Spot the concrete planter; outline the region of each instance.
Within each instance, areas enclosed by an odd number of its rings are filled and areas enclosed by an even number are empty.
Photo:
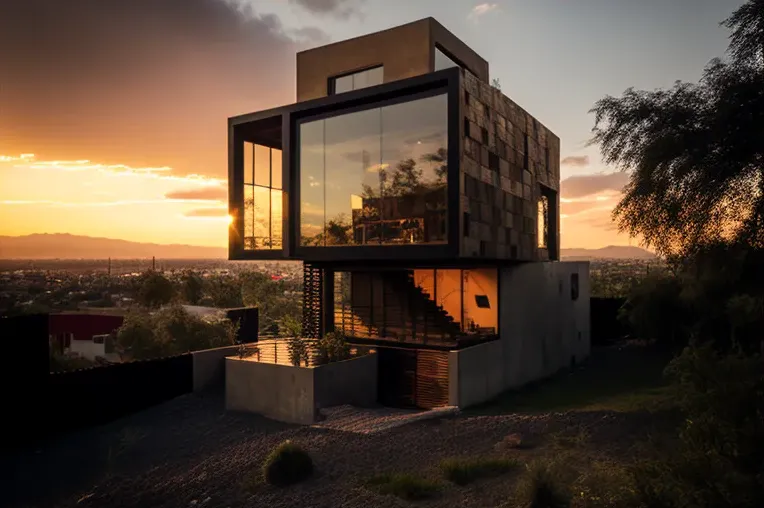
[[[375,352],[347,360],[314,367],[299,367],[261,362],[249,358],[227,357],[225,361],[226,409],[260,414],[273,419],[289,423],[310,424],[317,422],[318,409],[337,405],[348,404],[360,406],[373,406],[377,400],[377,356]]]

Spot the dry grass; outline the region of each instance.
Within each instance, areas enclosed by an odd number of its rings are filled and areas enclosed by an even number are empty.
[[[443,460],[439,465],[441,472],[448,481],[458,485],[466,485],[480,479],[500,476],[518,468],[519,464],[518,460],[514,458],[488,458],[452,458]]]

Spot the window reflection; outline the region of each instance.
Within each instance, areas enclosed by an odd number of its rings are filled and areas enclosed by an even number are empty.
[[[447,98],[445,94],[414,101],[342,115],[302,124],[300,130],[301,216],[301,246],[390,245],[432,243],[444,243],[446,239],[447,186]]]
[[[381,66],[365,70],[339,77],[332,78],[333,85],[330,91],[334,94],[342,93],[378,85],[383,83],[384,68]]]
[[[540,248],[548,248],[549,220],[549,201],[547,197],[542,195],[538,202],[537,225],[537,233],[538,241],[537,246]]]
[[[266,250],[282,248],[282,229],[281,150],[249,142],[243,142],[244,182],[243,196],[244,208],[244,225],[243,229],[245,250]]]

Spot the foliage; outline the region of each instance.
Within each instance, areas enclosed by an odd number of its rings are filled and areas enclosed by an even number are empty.
[[[751,507],[764,505],[764,374],[759,356],[744,356],[737,354],[720,355],[707,345],[700,347],[689,347],[667,367],[666,373],[676,384],[677,399],[686,419],[679,435],[680,441],[678,449],[668,453],[664,450],[657,450],[655,458],[641,460],[633,470],[640,496],[646,505],[671,508],[688,507]]]
[[[686,337],[682,329],[686,312],[680,297],[682,289],[679,279],[671,275],[660,275],[647,276],[643,281],[633,287],[624,305],[619,312],[619,318],[625,321],[636,336],[643,339],[655,340],[664,345],[674,346],[681,343]]]
[[[596,116],[591,143],[599,144],[604,161],[632,171],[623,199],[613,211],[620,230],[641,238],[661,255],[690,254],[700,246],[720,241],[738,241],[753,247],[764,248],[764,60],[762,56],[764,33],[764,1],[749,0],[724,23],[731,31],[728,61],[716,59],[708,64],[698,84],[677,82],[670,90],[644,91],[629,89],[619,98],[608,96],[597,102],[592,111]]]
[[[170,302],[175,296],[176,292],[175,288],[170,280],[160,273],[149,269],[140,279],[137,295],[137,302],[149,308],[157,308]]]
[[[298,288],[288,285],[282,281],[274,281],[266,274],[259,272],[243,272],[237,279],[237,283],[240,287],[243,305],[258,308],[259,326],[261,332],[275,334],[279,333],[279,323],[288,316],[299,321],[301,314],[300,299],[293,294]]]
[[[264,481],[272,485],[282,487],[291,485],[307,479],[313,472],[314,466],[311,456],[299,446],[290,441],[285,441],[279,445],[269,454],[264,463],[262,469],[262,473]]]
[[[241,281],[237,278],[233,278],[219,275],[211,277],[205,281],[205,293],[211,298],[213,307],[222,308],[238,308],[244,306],[242,295]]]
[[[191,305],[198,305],[204,294],[204,285],[202,279],[197,274],[190,270],[188,270],[182,275],[181,288],[181,293],[184,301]]]
[[[130,312],[117,332],[116,347],[120,354],[131,359],[145,359],[173,355],[187,352],[231,345],[235,342],[237,329],[236,325],[227,320],[208,321],[189,314],[179,305],[171,305],[153,313],[142,310],[134,310]]]
[[[496,89],[499,90],[501,90],[501,86],[500,81],[498,78],[493,78],[491,81],[491,86]]]
[[[280,331],[280,335],[287,339],[287,346],[289,353],[290,361],[293,366],[300,366],[309,362],[309,353],[308,344],[302,336],[302,325],[300,321],[293,316],[285,316],[279,324]]]
[[[345,336],[339,332],[330,332],[316,342],[316,355],[318,364],[324,364],[346,360],[350,358],[350,346],[347,341]]]
[[[527,508],[566,508],[570,506],[571,498],[569,487],[565,482],[562,469],[557,462],[539,459],[526,466],[526,472],[518,483],[517,494],[520,505]]]
[[[405,500],[414,501],[428,499],[437,495],[440,489],[437,483],[411,474],[403,473],[385,473],[373,477],[366,481],[366,485],[370,488],[384,495],[393,495]]]
[[[49,368],[50,372],[61,372],[89,368],[98,364],[84,357],[68,355],[57,352],[54,348],[49,348]]]
[[[469,459],[455,458],[443,460],[440,464],[440,469],[447,480],[458,485],[466,485],[482,478],[499,476],[508,472],[514,469],[518,466],[518,461],[511,458],[495,458],[486,457]]]
[[[572,489],[573,494],[572,505],[576,507],[587,508],[605,507],[622,508],[641,506],[634,478],[628,468],[618,462],[598,460],[591,462],[581,475],[573,482]]]

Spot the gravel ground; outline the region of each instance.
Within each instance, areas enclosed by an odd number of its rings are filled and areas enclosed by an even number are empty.
[[[10,491],[2,493],[9,506],[42,507],[231,507],[386,507],[410,505],[396,498],[378,495],[360,486],[363,480],[378,472],[411,471],[435,478],[437,461],[448,456],[496,454],[496,445],[506,436],[515,432],[530,440],[543,441],[544,436],[560,432],[575,434],[580,429],[586,429],[587,446],[611,454],[627,454],[630,444],[649,433],[654,419],[648,414],[571,413],[536,415],[469,416],[461,415],[416,422],[375,433],[364,434],[327,428],[291,426],[252,415],[225,413],[221,396],[190,394],[102,427],[65,437],[22,455],[3,459],[12,480]],[[251,481],[270,449],[287,438],[302,444],[313,456],[317,471],[313,478],[292,488],[278,489]],[[439,498],[416,504],[423,506],[491,507],[506,501],[513,483],[500,477],[465,488],[446,486]],[[525,460],[530,460],[538,450],[511,450]]]

